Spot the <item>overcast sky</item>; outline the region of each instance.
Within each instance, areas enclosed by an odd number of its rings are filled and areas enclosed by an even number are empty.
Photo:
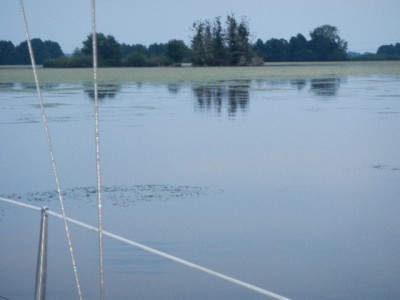
[[[264,41],[273,38],[283,38],[289,40],[291,36],[301,33],[308,39],[310,30],[325,24],[336,26],[339,30],[341,38],[347,40],[349,50],[360,52],[375,52],[380,45],[400,42],[400,0],[204,0],[97,0],[97,31],[113,35],[120,43],[148,45],[152,43],[164,43],[171,39],[180,39],[189,44],[192,33],[190,29],[193,21],[200,19],[212,19],[217,16],[225,17],[233,12],[237,18],[244,16],[248,18],[253,41],[259,38]],[[91,31],[91,23],[90,0],[24,0],[31,36],[43,39],[57,41],[65,53],[70,53],[77,47],[82,47],[81,43]],[[24,30],[18,0],[0,0],[0,40],[10,40],[16,45],[24,40]]]

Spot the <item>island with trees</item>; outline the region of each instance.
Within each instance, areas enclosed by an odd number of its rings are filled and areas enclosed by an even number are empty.
[[[179,66],[183,63],[190,63],[194,66],[253,66],[262,65],[266,62],[337,61],[354,60],[400,60],[400,43],[380,46],[376,53],[367,53],[361,54],[347,51],[348,43],[339,36],[339,31],[335,26],[324,25],[311,30],[309,39],[300,33],[287,40],[280,38],[274,38],[264,41],[259,38],[253,43],[248,19],[243,17],[239,20],[233,15],[228,15],[224,21],[221,17],[194,22],[192,28],[192,38],[188,47],[182,40],[172,39],[166,43],[154,43],[148,46],[140,44],[131,44],[119,43],[114,36],[97,33],[98,47],[98,61],[100,67],[140,67],[163,66]],[[92,41],[93,37],[90,33],[83,42],[81,48],[76,48],[74,52],[68,55],[64,54],[59,44],[53,41],[42,41],[39,37],[31,40],[34,51],[36,63],[46,67],[71,68],[92,67]],[[16,46],[10,41],[0,40],[0,65],[23,65],[30,64],[29,53],[26,40]]]

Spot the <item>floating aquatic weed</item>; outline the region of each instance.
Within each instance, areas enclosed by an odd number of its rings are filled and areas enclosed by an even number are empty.
[[[378,165],[373,165],[372,167],[373,169],[382,170],[399,171],[400,171],[400,167],[392,167],[387,165],[381,164],[376,164]]]
[[[44,106],[44,108],[57,108],[57,107],[66,105],[68,104],[62,103],[45,103]],[[39,104],[32,104],[31,106],[34,108],[40,109],[41,108]]]
[[[158,201],[167,202],[165,201],[191,199],[201,197],[213,192],[211,190],[202,187],[185,185],[180,186],[166,185],[151,185],[134,185],[130,186],[120,185],[103,187],[104,202],[116,206],[129,206],[140,202]],[[65,200],[71,203],[72,202],[78,206],[84,204],[95,205],[97,189],[92,186],[87,187],[77,187],[63,190],[62,194]],[[29,192],[21,195],[15,194],[8,195],[7,198],[16,199],[28,202],[49,203],[58,198],[57,191],[46,191],[44,192]]]
[[[386,168],[388,166],[381,164],[377,164],[379,165],[373,165],[372,168],[376,169],[380,169],[381,170]]]

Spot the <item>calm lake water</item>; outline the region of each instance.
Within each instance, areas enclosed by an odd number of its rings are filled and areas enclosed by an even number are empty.
[[[353,63],[273,64],[264,67],[244,68],[196,68],[100,69],[101,154],[104,191],[104,229],[294,299],[347,299],[351,300],[400,299],[400,138],[400,62],[395,62]],[[66,203],[67,215],[97,226],[95,157],[93,92],[90,70],[56,70],[40,69],[40,75],[47,114]],[[48,206],[52,211],[60,212],[31,69],[4,68],[0,69],[0,195],[38,206]],[[265,299],[259,295],[105,238],[105,267],[107,299]],[[0,202],[0,299],[33,299],[40,218],[39,213]],[[77,295],[62,221],[50,217],[47,299],[76,299]],[[71,225],[71,231],[85,299],[98,299],[97,234]]]

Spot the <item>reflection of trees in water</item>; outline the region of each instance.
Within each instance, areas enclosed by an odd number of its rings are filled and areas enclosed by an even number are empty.
[[[209,111],[215,109],[219,113],[221,112],[222,104],[222,96],[225,92],[224,91],[224,87],[218,86],[214,86],[210,85],[210,86],[205,85],[203,86],[193,86],[193,92],[197,100],[197,105],[201,111]]]
[[[249,85],[243,85],[239,86],[230,86],[228,89],[228,98],[229,102],[228,109],[230,115],[235,115],[238,109],[243,110],[241,111],[246,111],[249,101]]]
[[[14,83],[0,83],[0,90],[8,90],[13,88],[14,87]]]
[[[259,79],[253,81],[249,80],[227,81],[219,81],[202,85],[193,85],[192,90],[196,100],[196,108],[200,111],[221,114],[225,109],[229,116],[235,116],[239,111],[246,112],[249,106],[250,90],[252,83],[258,89],[262,89],[266,86],[275,86],[290,85],[296,88],[300,92],[312,92],[315,96],[329,97],[336,96],[341,84],[345,79],[339,78],[315,78],[313,79],[296,79],[288,81],[263,80]],[[121,89],[120,85],[113,83],[108,84],[102,83],[99,86],[99,99],[115,98]],[[178,84],[170,84],[166,86],[170,94],[178,94],[182,86]],[[94,92],[93,87],[88,84],[84,86],[84,90],[90,99],[94,99]],[[34,88],[29,84],[23,84],[20,88]],[[136,82],[136,88],[139,89],[142,87],[142,82]],[[0,88],[8,88],[9,84],[3,84]]]
[[[338,78],[316,78],[318,79],[313,79],[310,81],[311,87],[310,87],[312,92],[313,91],[315,95],[320,96],[334,96],[337,94],[338,88],[339,90],[341,80]]]
[[[328,97],[335,96],[339,90],[342,79],[338,78],[316,78],[309,80],[301,79],[291,80],[290,83],[292,86],[296,86],[299,91],[303,90],[307,86],[309,81],[310,87],[310,91],[314,93],[315,95],[319,96]]]
[[[173,94],[177,94],[179,92],[180,88],[181,87],[177,84],[169,84],[168,87],[168,91]]]
[[[289,83],[291,83],[291,85],[297,86],[298,91],[299,90],[303,90],[307,84],[307,81],[303,79],[295,79],[297,80],[293,80]]]
[[[116,94],[120,91],[121,88],[120,85],[114,84],[99,84],[98,87],[98,98],[99,100],[107,98],[115,98]],[[93,86],[91,86],[85,88],[85,92],[86,92],[90,99],[94,99],[95,95],[94,94],[94,90]]]
[[[2,83],[0,84],[0,88],[4,87],[7,88],[19,90],[35,90],[36,92],[36,84],[33,82],[21,82],[19,83]],[[59,87],[60,86],[59,84],[47,83],[42,83],[41,85],[40,83],[40,88],[44,90],[47,89],[55,89]]]
[[[208,111],[206,112],[214,111],[221,115],[224,106],[227,105],[227,111],[230,116],[235,116],[239,109],[244,112],[247,110],[249,102],[249,95],[250,81],[242,81],[237,84],[229,84],[225,85],[221,84],[217,85],[209,85],[193,86],[193,92],[197,100],[197,106],[200,111]]]

